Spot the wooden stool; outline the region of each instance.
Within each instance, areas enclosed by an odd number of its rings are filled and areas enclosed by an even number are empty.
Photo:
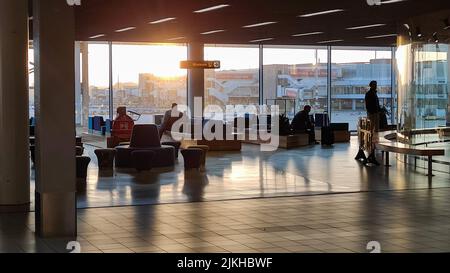
[[[77,191],[83,191],[86,189],[87,179],[88,167],[91,161],[90,157],[84,156],[77,156],[76,159],[76,167],[77,187]]]
[[[113,167],[116,151],[115,149],[99,149],[95,150],[96,157],[97,155],[99,169],[112,169]]]
[[[183,156],[184,160],[185,170],[194,169],[200,169],[202,165],[202,161],[204,156],[204,150],[195,148],[190,148],[188,149],[184,149],[180,152]]]
[[[178,160],[179,155],[179,151],[181,146],[181,142],[177,142],[173,141],[175,142],[162,142],[162,145],[169,146],[171,146],[175,148],[175,158],[177,158]]]
[[[210,149],[209,146],[203,145],[191,145],[193,146],[189,146],[188,149],[199,149],[203,150],[203,154],[201,162],[201,166],[200,168],[203,172],[206,168],[206,160],[207,154]]]

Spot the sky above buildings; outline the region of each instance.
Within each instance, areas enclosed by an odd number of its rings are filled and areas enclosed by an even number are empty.
[[[131,82],[138,83],[139,73],[150,73],[160,77],[173,77],[186,75],[187,71],[179,68],[180,61],[187,59],[187,47],[178,45],[145,45],[113,44],[113,82]],[[207,46],[205,50],[205,60],[221,60],[221,70],[257,69],[259,65],[259,51],[257,46],[250,47],[228,46]],[[328,58],[326,48],[317,49],[306,47],[275,47],[267,46],[264,50],[263,59],[265,65],[280,64],[307,64],[326,63]],[[105,87],[109,85],[109,60],[108,45],[91,43],[89,47],[89,80],[91,86]],[[374,50],[373,48],[352,50],[336,48],[332,52],[332,63],[341,63],[368,62],[372,59],[392,58],[390,48]],[[33,50],[29,50],[29,61],[33,63]],[[33,74],[30,74],[30,85],[34,82]]]
[[[150,73],[162,77],[169,77],[186,75],[187,71],[179,68],[180,61],[187,59],[187,50],[185,46],[169,45],[136,45],[114,44],[113,49],[113,74],[114,82],[133,82],[138,83],[139,73]],[[236,47],[210,46],[205,48],[205,60],[221,60],[221,70],[257,69],[259,65],[259,52],[258,47]],[[264,64],[314,64],[327,62],[327,49],[299,48],[290,47],[284,48],[266,47],[264,51]],[[109,67],[108,44],[89,44],[89,65],[90,85],[97,86],[107,86],[109,81],[108,65]],[[351,51],[338,49],[333,51],[332,62],[337,63],[368,62],[373,59],[391,58],[391,52],[388,48],[382,51],[368,50],[355,50]]]

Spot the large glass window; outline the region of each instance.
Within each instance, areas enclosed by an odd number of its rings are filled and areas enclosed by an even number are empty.
[[[125,106],[130,110],[142,115],[136,123],[149,123],[154,122],[154,115],[159,115],[171,108],[172,103],[176,103],[185,105],[187,101],[187,71],[180,69],[180,61],[187,59],[187,49],[185,45],[165,44],[127,44],[115,43],[113,46],[113,99],[114,101],[113,110],[120,106]]]
[[[356,130],[359,118],[367,115],[365,105],[365,95],[369,88],[369,83],[373,80],[378,81],[378,94],[381,106],[385,106],[390,115],[394,114],[392,104],[392,82],[391,78],[392,72],[392,52],[390,48],[362,48],[340,47],[332,47],[332,68],[331,105],[332,121],[339,123],[350,123],[350,130]]]
[[[102,116],[106,119],[109,118],[109,49],[109,45],[104,43],[89,43],[88,48],[88,59],[89,81],[89,116]]]
[[[29,44],[28,55],[29,64],[28,62],[29,83],[29,116],[30,118],[35,117],[34,90],[34,52],[32,43]]]
[[[327,78],[328,74],[327,67],[328,56],[326,48],[317,48],[286,46],[265,46],[263,53],[263,76],[263,91],[264,103],[268,105],[280,105],[280,112],[285,114],[292,119],[298,111],[306,105],[312,105],[314,112],[322,112],[327,111]]]
[[[259,105],[259,46],[223,45],[209,45],[204,48],[206,60],[217,60],[221,61],[221,68],[217,70],[205,70],[205,104],[206,112],[208,112],[208,106],[215,105],[219,106],[224,110],[227,105]]]

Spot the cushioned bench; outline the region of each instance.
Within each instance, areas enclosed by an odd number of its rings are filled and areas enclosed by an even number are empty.
[[[133,168],[133,162],[132,153],[136,151],[153,151],[155,154],[154,159],[151,166],[155,168],[162,167],[171,167],[175,165],[175,148],[172,146],[161,145],[158,129],[156,125],[135,125],[133,129],[130,145],[121,145],[116,148],[116,167],[121,168]]]

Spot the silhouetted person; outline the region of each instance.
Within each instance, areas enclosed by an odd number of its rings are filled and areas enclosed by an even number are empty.
[[[172,104],[172,109],[167,111],[166,112],[164,116],[162,124],[160,128],[160,137],[161,137],[167,132],[171,132],[173,124],[184,116],[183,115],[182,113],[178,111],[178,105],[175,103]]]
[[[311,110],[312,110],[311,106],[307,105],[304,108],[304,110],[297,113],[292,122],[292,128],[295,134],[296,133],[308,133],[309,135],[309,141],[312,145],[312,143],[316,143],[315,134],[315,127],[314,120],[310,115]]]
[[[376,133],[377,132],[379,131],[380,119],[380,115],[381,109],[379,100],[377,92],[377,82],[373,80],[370,84],[370,90],[366,93],[365,100],[368,117],[368,118],[373,124],[375,128]]]

